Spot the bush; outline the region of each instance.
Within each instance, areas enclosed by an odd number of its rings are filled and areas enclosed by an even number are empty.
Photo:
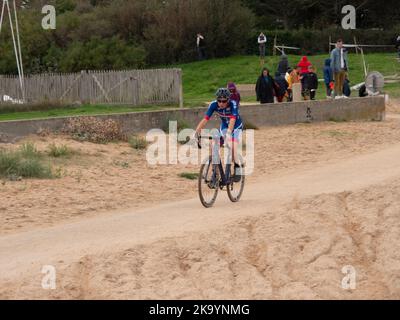
[[[132,135],[128,140],[128,142],[132,148],[133,148],[137,150],[142,150],[147,148],[148,143],[145,138],[136,135]]]
[[[42,163],[40,153],[36,149],[34,145],[29,143],[23,145],[16,151],[12,151],[0,150],[0,177],[6,177],[12,180],[16,180],[20,177],[31,178],[51,178],[53,177],[50,166],[47,166]]]
[[[144,49],[140,46],[136,46],[126,43],[126,41],[125,41],[115,37],[108,39],[92,38],[91,40],[85,43],[78,41],[72,43],[62,57],[62,59],[59,65],[62,72],[78,72],[81,70],[92,70],[105,69],[109,70],[114,69],[135,69],[144,67],[146,54]]]
[[[67,157],[71,155],[73,153],[71,149],[66,145],[57,146],[57,145],[53,143],[48,146],[48,155],[56,158],[63,157]]]
[[[75,139],[82,141],[89,141],[95,143],[105,143],[122,140],[126,140],[126,138],[122,131],[120,124],[113,120],[109,119],[104,120],[93,117],[78,117],[69,120],[62,130],[65,133],[71,135]]]
[[[27,158],[39,158],[41,155],[37,150],[35,145],[33,143],[29,142],[22,144],[19,149],[19,153],[20,153],[22,157]]]

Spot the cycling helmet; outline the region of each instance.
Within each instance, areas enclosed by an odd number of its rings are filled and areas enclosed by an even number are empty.
[[[229,99],[231,95],[230,91],[226,88],[220,88],[216,91],[216,95],[217,99],[220,98],[224,98]]]

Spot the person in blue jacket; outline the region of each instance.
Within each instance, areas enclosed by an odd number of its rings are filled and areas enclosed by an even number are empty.
[[[324,77],[324,81],[326,86],[326,90],[327,98],[331,98],[332,92],[333,74],[331,67],[331,60],[330,58],[325,60],[325,65],[323,71]]]

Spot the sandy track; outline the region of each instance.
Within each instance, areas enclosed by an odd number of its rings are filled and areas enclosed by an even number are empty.
[[[42,180],[0,181],[0,235],[10,234],[77,221],[91,217],[108,216],[115,210],[150,207],[167,202],[192,199],[197,195],[196,182],[177,176],[183,172],[198,172],[198,165],[173,165],[149,166],[146,161],[145,152],[133,150],[127,143],[100,145],[84,142],[78,142],[64,136],[49,136],[43,137],[31,136],[20,142],[32,141],[44,154],[50,143],[65,144],[78,154],[66,159],[47,159],[54,163],[54,169],[61,169],[62,177],[58,179]],[[329,162],[338,162],[358,155],[380,150],[397,143],[400,135],[399,119],[389,118],[383,122],[364,122],[299,124],[287,126],[263,128],[255,132],[255,168],[257,175],[251,176],[248,181],[252,183],[262,176],[285,172],[289,168],[295,172]],[[0,144],[0,148],[14,148],[18,146]]]
[[[0,237],[1,297],[10,298],[102,298],[288,298],[337,298],[400,297],[400,283],[394,276],[399,276],[400,262],[396,248],[399,238],[394,231],[398,228],[398,214],[396,224],[385,222],[388,232],[384,241],[371,246],[382,230],[360,232],[359,228],[373,228],[370,223],[364,226],[362,210],[355,216],[346,201],[353,191],[359,197],[370,189],[400,192],[397,187],[400,176],[400,143],[383,150],[335,163],[326,164],[299,172],[287,171],[246,187],[244,198],[238,205],[229,203],[225,194],[221,193],[215,207],[208,210],[203,209],[197,199],[176,202],[152,208],[116,213],[109,217],[102,217],[40,230]],[[366,284],[352,295],[340,288],[342,263],[354,263],[361,271],[361,280]],[[41,289],[41,265],[57,266],[60,288],[51,293]],[[378,263],[378,257],[386,269],[380,272],[388,272],[386,282],[377,282],[380,271],[371,267],[370,263]],[[371,215],[378,221],[384,219],[386,206],[375,209]],[[372,196],[368,203],[371,207],[383,205]],[[375,248],[380,245],[386,252],[379,258]],[[244,256],[247,260],[242,269],[239,262]],[[308,272],[317,272],[315,280]],[[397,214],[391,213],[388,217],[389,221]],[[328,202],[327,209],[320,205]],[[220,279],[213,278],[213,274],[218,274]],[[366,203],[358,201],[356,207]],[[204,268],[195,272],[194,267]],[[368,250],[376,251],[368,256]],[[332,216],[327,216],[324,209]]]

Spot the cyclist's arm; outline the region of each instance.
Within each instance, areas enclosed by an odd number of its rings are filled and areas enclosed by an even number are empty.
[[[211,103],[206,113],[204,118],[201,120],[196,129],[196,133],[200,134],[201,131],[204,127],[211,117],[215,110],[215,105]]]
[[[204,127],[208,121],[208,118],[205,118],[201,120],[196,129],[196,133],[200,133],[201,131]]]
[[[232,133],[235,125],[236,120],[236,116],[231,116],[230,121],[228,127],[227,133],[230,134]]]
[[[230,119],[228,127],[227,133],[230,133],[229,134],[233,132],[237,117],[239,116],[239,112],[237,104],[233,100],[232,111],[232,116],[231,114]]]

